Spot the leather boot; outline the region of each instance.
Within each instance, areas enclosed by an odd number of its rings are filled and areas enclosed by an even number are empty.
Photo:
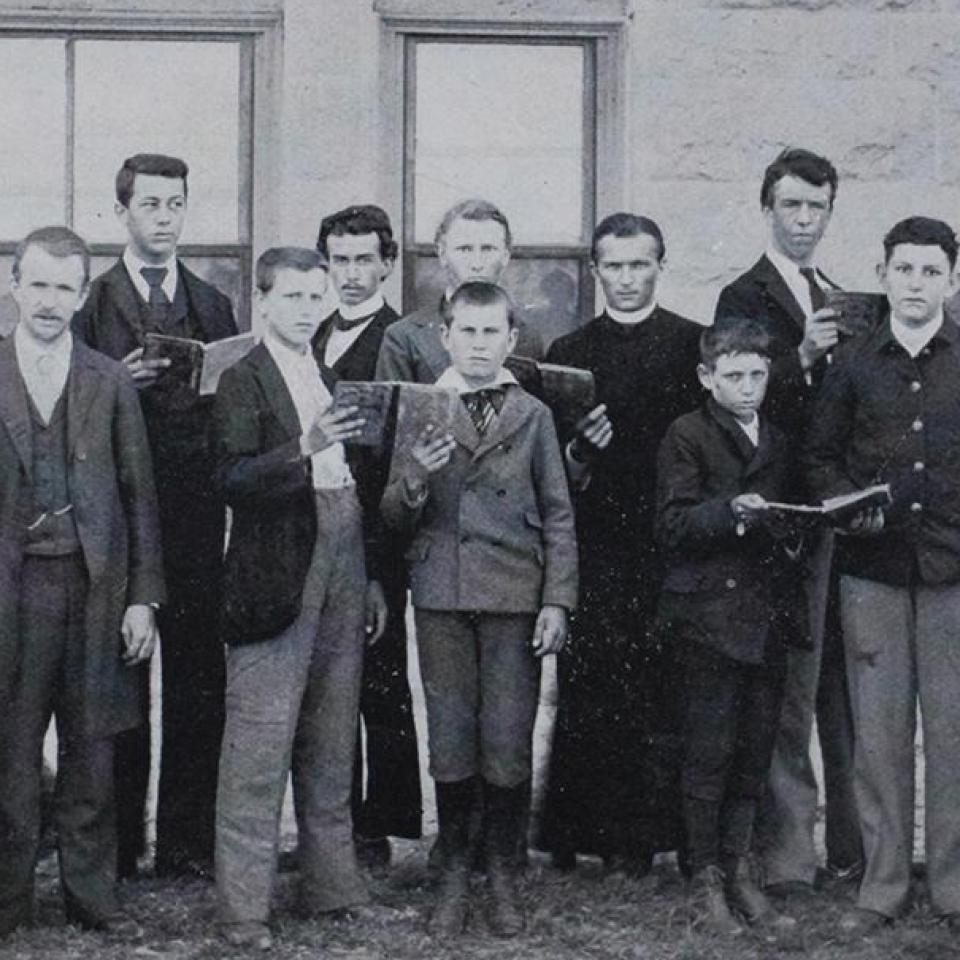
[[[715,935],[728,937],[741,934],[743,929],[731,912],[725,894],[723,873],[717,865],[709,865],[696,872],[691,880],[689,888],[689,900],[691,908],[693,926],[697,929],[705,931]]]
[[[476,793],[476,778],[447,783],[436,782],[438,818],[438,839],[435,845],[441,855],[440,886],[434,908],[428,921],[428,933],[438,937],[456,937],[463,933],[467,924],[469,909],[469,817]]]
[[[499,787],[484,781],[484,833],[487,858],[487,917],[490,931],[498,937],[514,937],[522,932],[525,922],[517,885],[517,851],[529,790],[527,782],[511,788]]]
[[[791,927],[796,925],[795,919],[783,914],[776,910],[769,899],[757,884],[748,858],[742,857],[724,864],[725,888],[726,898],[730,908],[743,917],[746,922],[752,926],[771,927]]]

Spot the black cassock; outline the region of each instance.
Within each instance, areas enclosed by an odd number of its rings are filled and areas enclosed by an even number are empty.
[[[580,599],[566,648],[559,658],[559,704],[541,846],[557,853],[577,852],[638,857],[679,847],[681,826],[679,782],[680,738],[680,679],[669,638],[658,637],[653,628],[661,573],[654,541],[656,451],[671,421],[700,405],[702,394],[696,375],[702,326],[658,307],[650,317],[636,325],[620,324],[604,314],[550,346],[547,361],[590,369],[595,376],[598,402],[605,402],[614,437],[592,466],[590,482],[575,499],[580,558]]]

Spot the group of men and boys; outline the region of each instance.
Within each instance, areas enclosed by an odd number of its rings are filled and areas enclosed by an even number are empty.
[[[363,914],[369,898],[359,864],[388,864],[391,836],[419,837],[422,802],[403,627],[408,587],[412,601],[438,809],[438,891],[427,929],[454,937],[469,925],[471,866],[483,862],[489,929],[511,937],[525,926],[516,876],[524,855],[541,657],[560,652],[558,717],[540,837],[558,869],[575,869],[577,853],[600,855],[610,870],[642,876],[660,851],[678,851],[696,923],[728,936],[748,925],[789,927],[790,901],[825,885],[859,891],[842,929],[860,936],[892,921],[908,907],[913,829],[913,743],[918,695],[924,724],[927,880],[934,911],[960,925],[960,825],[950,802],[960,727],[951,641],[960,613],[960,333],[943,312],[954,285],[958,240],[944,222],[914,216],[889,230],[878,274],[887,305],[870,331],[845,337],[815,254],[835,206],[838,174],[824,157],[788,148],[766,170],[760,194],[769,243],[758,263],[722,291],[710,328],[662,309],[656,298],[667,246],[656,222],[627,212],[609,215],[595,229],[590,260],[607,305],[600,316],[548,346],[499,285],[513,243],[507,218],[486,200],[463,201],[440,221],[435,247],[447,283],[442,299],[400,320],[380,291],[398,255],[389,219],[378,206],[353,206],[323,219],[316,248],[272,247],[255,264],[260,343],[223,374],[215,397],[199,397],[143,351],[149,332],[212,342],[237,334],[231,302],[176,257],[187,208],[187,164],[149,153],[126,159],[116,178],[116,211],[129,236],[122,258],[92,283],[87,245],[64,226],[37,229],[16,247],[11,285],[21,319],[0,352],[0,937],[31,920],[40,831],[40,767],[45,728],[55,715],[59,743],[55,823],[68,921],[134,938],[140,932],[118,903],[115,880],[134,877],[145,854],[144,813],[150,758],[147,662],[162,637],[163,705],[155,871],[162,876],[216,876],[222,934],[232,945],[268,949],[282,797],[293,772],[300,912]],[[353,444],[364,424],[357,408],[331,405],[336,379],[432,382],[461,396],[449,431],[424,430],[391,472],[390,453]],[[592,371],[598,405],[559,438],[550,409],[523,389],[503,362],[511,352]],[[813,501],[886,483],[891,497],[832,528],[789,523],[770,503]],[[820,869],[813,839],[818,791],[808,751],[815,716],[825,766],[827,865]],[[340,304],[325,320],[328,279]]]

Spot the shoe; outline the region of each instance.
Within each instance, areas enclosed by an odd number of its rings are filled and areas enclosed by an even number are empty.
[[[137,921],[121,912],[106,916],[99,916],[84,912],[80,913],[73,912],[68,914],[68,922],[78,925],[81,929],[103,933],[114,939],[126,942],[138,942],[144,938],[144,929]]]
[[[375,869],[388,867],[391,859],[391,848],[388,837],[369,838],[354,834],[353,841],[355,853],[359,866],[368,869]]]
[[[881,913],[864,908],[857,907],[843,915],[838,924],[838,930],[843,940],[852,940],[865,939],[892,925],[893,919]]]
[[[724,872],[724,887],[727,902],[730,908],[752,926],[782,929],[796,926],[796,919],[780,913],[757,884],[754,878],[749,860],[742,857],[730,863]]]
[[[469,869],[465,858],[460,857],[444,865],[441,882],[436,901],[427,923],[427,931],[432,936],[445,939],[459,937],[466,929],[469,917]]]
[[[768,898],[786,902],[808,901],[816,898],[816,891],[813,884],[797,880],[790,880],[764,885],[763,892]]]
[[[723,873],[717,865],[708,865],[695,873],[690,882],[688,893],[688,900],[692,915],[692,925],[696,929],[726,938],[743,934],[743,929],[732,913],[726,899]]]
[[[569,873],[575,871],[577,866],[576,852],[573,849],[564,848],[555,850],[551,854],[551,863],[553,868],[561,872]]]
[[[818,870],[814,888],[820,891],[834,896],[855,899],[863,876],[864,865],[861,861],[846,867],[839,867],[828,863],[822,870]]]
[[[433,860],[435,850],[437,865],[433,870],[439,873],[440,883],[435,904],[427,923],[428,933],[439,938],[452,938],[460,936],[466,929],[469,911],[470,837],[470,821],[477,795],[477,781],[472,777],[461,781],[436,783],[438,822],[438,838],[432,849],[428,863]]]
[[[223,939],[230,945],[237,948],[248,949],[265,952],[272,948],[274,944],[272,935],[267,924],[255,921],[244,921],[233,923],[225,923],[221,925],[220,932]]]
[[[156,858],[154,868],[155,877],[169,879],[197,879],[211,882],[214,878],[214,866],[211,859],[202,859],[184,855],[173,857],[169,856]]]

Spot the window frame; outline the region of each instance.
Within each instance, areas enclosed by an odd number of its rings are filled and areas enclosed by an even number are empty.
[[[237,308],[239,325],[244,329],[252,326],[251,303],[253,251],[263,245],[264,238],[276,234],[277,216],[275,190],[278,162],[276,141],[279,49],[282,14],[273,7],[235,10],[225,7],[198,15],[174,10],[152,0],[141,1],[142,10],[86,11],[66,8],[61,10],[3,10],[0,38],[63,39],[65,44],[66,125],[64,224],[72,227],[74,219],[75,71],[75,44],[85,40],[113,40],[234,42],[239,44],[238,231],[237,242],[193,243],[178,245],[178,255],[189,258],[216,257],[237,260],[240,272],[240,290]],[[117,258],[123,253],[123,243],[91,243],[91,256]],[[0,240],[0,256],[12,256],[17,241]],[[104,189],[110,189],[111,172]]]
[[[595,285],[589,266],[589,237],[599,215],[622,208],[625,196],[625,29],[629,14],[624,0],[551,0],[532,5],[524,0],[510,0],[498,5],[496,17],[479,14],[472,0],[374,0],[374,9],[380,17],[380,193],[391,209],[401,209],[402,239],[399,257],[403,280],[402,298],[404,313],[412,309],[417,257],[436,255],[433,244],[414,240],[413,176],[416,90],[415,45],[426,42],[545,44],[572,44],[584,47],[584,115],[592,149],[588,149],[585,137],[582,208],[583,233],[579,244],[523,244],[513,248],[512,259],[575,259],[579,261],[579,320],[586,323],[595,313]]]

